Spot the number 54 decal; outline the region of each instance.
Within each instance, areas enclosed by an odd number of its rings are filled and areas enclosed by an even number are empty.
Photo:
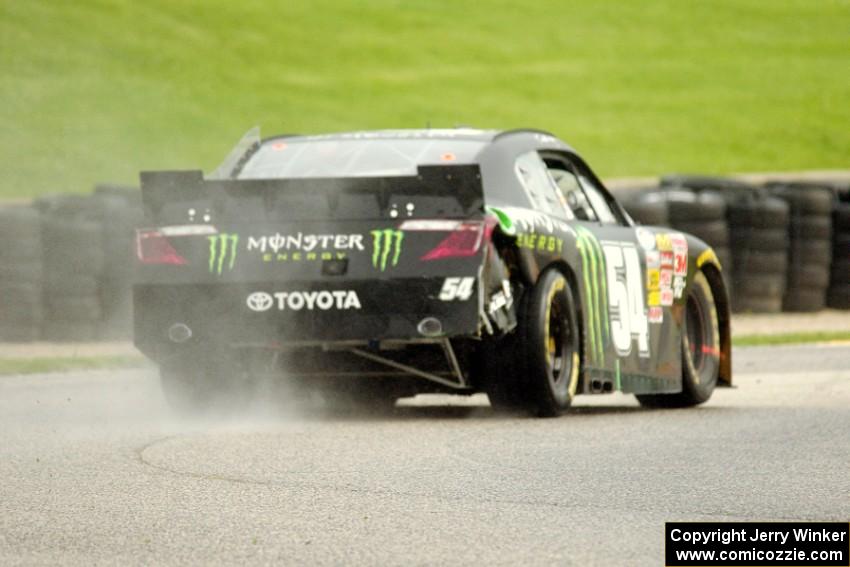
[[[637,341],[640,357],[649,357],[649,327],[644,302],[644,292],[642,287],[643,277],[638,251],[634,245],[629,243],[602,242],[607,267],[608,293],[612,339],[618,355],[627,356],[631,353],[633,341]]]
[[[467,300],[472,296],[474,284],[474,277],[450,277],[445,279],[438,298],[443,301],[461,300],[463,301]]]

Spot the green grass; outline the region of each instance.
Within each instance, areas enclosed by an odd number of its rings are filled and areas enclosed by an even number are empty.
[[[95,181],[135,182],[140,168],[213,168],[244,130],[259,123],[265,133],[329,131],[368,128],[468,125],[503,128],[531,126],[551,130],[581,150],[603,177],[679,171],[718,172],[850,167],[850,43],[850,3],[846,0],[598,0],[537,2],[448,0],[180,1],[80,0],[0,1],[0,198],[31,196],[47,191],[87,191]]]
[[[733,338],[733,346],[737,347],[752,346],[767,346],[791,344],[814,343],[840,341],[845,342],[850,340],[850,331],[831,331],[827,332],[820,331],[816,332],[811,332],[793,333],[770,335],[748,335]]]
[[[144,359],[139,357],[119,356],[102,356],[100,357],[50,357],[28,358],[8,358],[0,359],[0,375],[34,374],[75,371],[80,370],[102,370],[138,367],[144,365]]]

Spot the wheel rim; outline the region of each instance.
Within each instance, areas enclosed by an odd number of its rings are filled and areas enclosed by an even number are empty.
[[[696,297],[689,295],[686,308],[686,334],[688,342],[688,352],[692,363],[697,372],[701,372],[704,368],[706,363],[706,356],[704,350],[706,346],[707,333],[705,328],[706,318],[702,306]]]
[[[568,378],[570,373],[564,371],[570,359],[569,347],[571,336],[563,306],[556,295],[553,299],[549,312],[547,343],[547,351],[550,373],[549,377],[555,387],[560,387]]]

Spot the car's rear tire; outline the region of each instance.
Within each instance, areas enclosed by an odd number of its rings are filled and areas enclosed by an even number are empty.
[[[556,269],[549,269],[542,274],[535,286],[525,293],[519,308],[518,326],[513,337],[508,340],[514,343],[501,352],[512,358],[511,363],[500,366],[488,391],[491,403],[497,409],[523,409],[541,417],[551,417],[559,415],[570,406],[576,392],[580,362],[580,334],[576,307],[570,286],[563,274]]]
[[[710,398],[717,384],[720,366],[720,345],[718,315],[710,285],[703,272],[699,271],[695,276],[688,293],[685,309],[685,320],[682,335],[682,391],[675,394],[636,395],[641,405],[652,407],[685,407],[697,405],[705,402]]]

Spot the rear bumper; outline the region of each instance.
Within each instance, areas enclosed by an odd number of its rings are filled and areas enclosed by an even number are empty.
[[[477,280],[469,299],[440,300],[440,292],[445,278],[410,278],[403,279],[326,282],[297,282],[249,284],[185,285],[138,285],[134,286],[135,344],[143,353],[158,361],[177,355],[182,351],[204,345],[212,347],[249,346],[271,348],[328,343],[382,341],[417,341],[435,336],[448,337],[478,336],[481,307]],[[422,320],[431,318],[439,322],[439,333],[435,335],[424,334]],[[169,333],[176,326],[186,326],[181,334]],[[427,330],[434,331],[433,322]]]

